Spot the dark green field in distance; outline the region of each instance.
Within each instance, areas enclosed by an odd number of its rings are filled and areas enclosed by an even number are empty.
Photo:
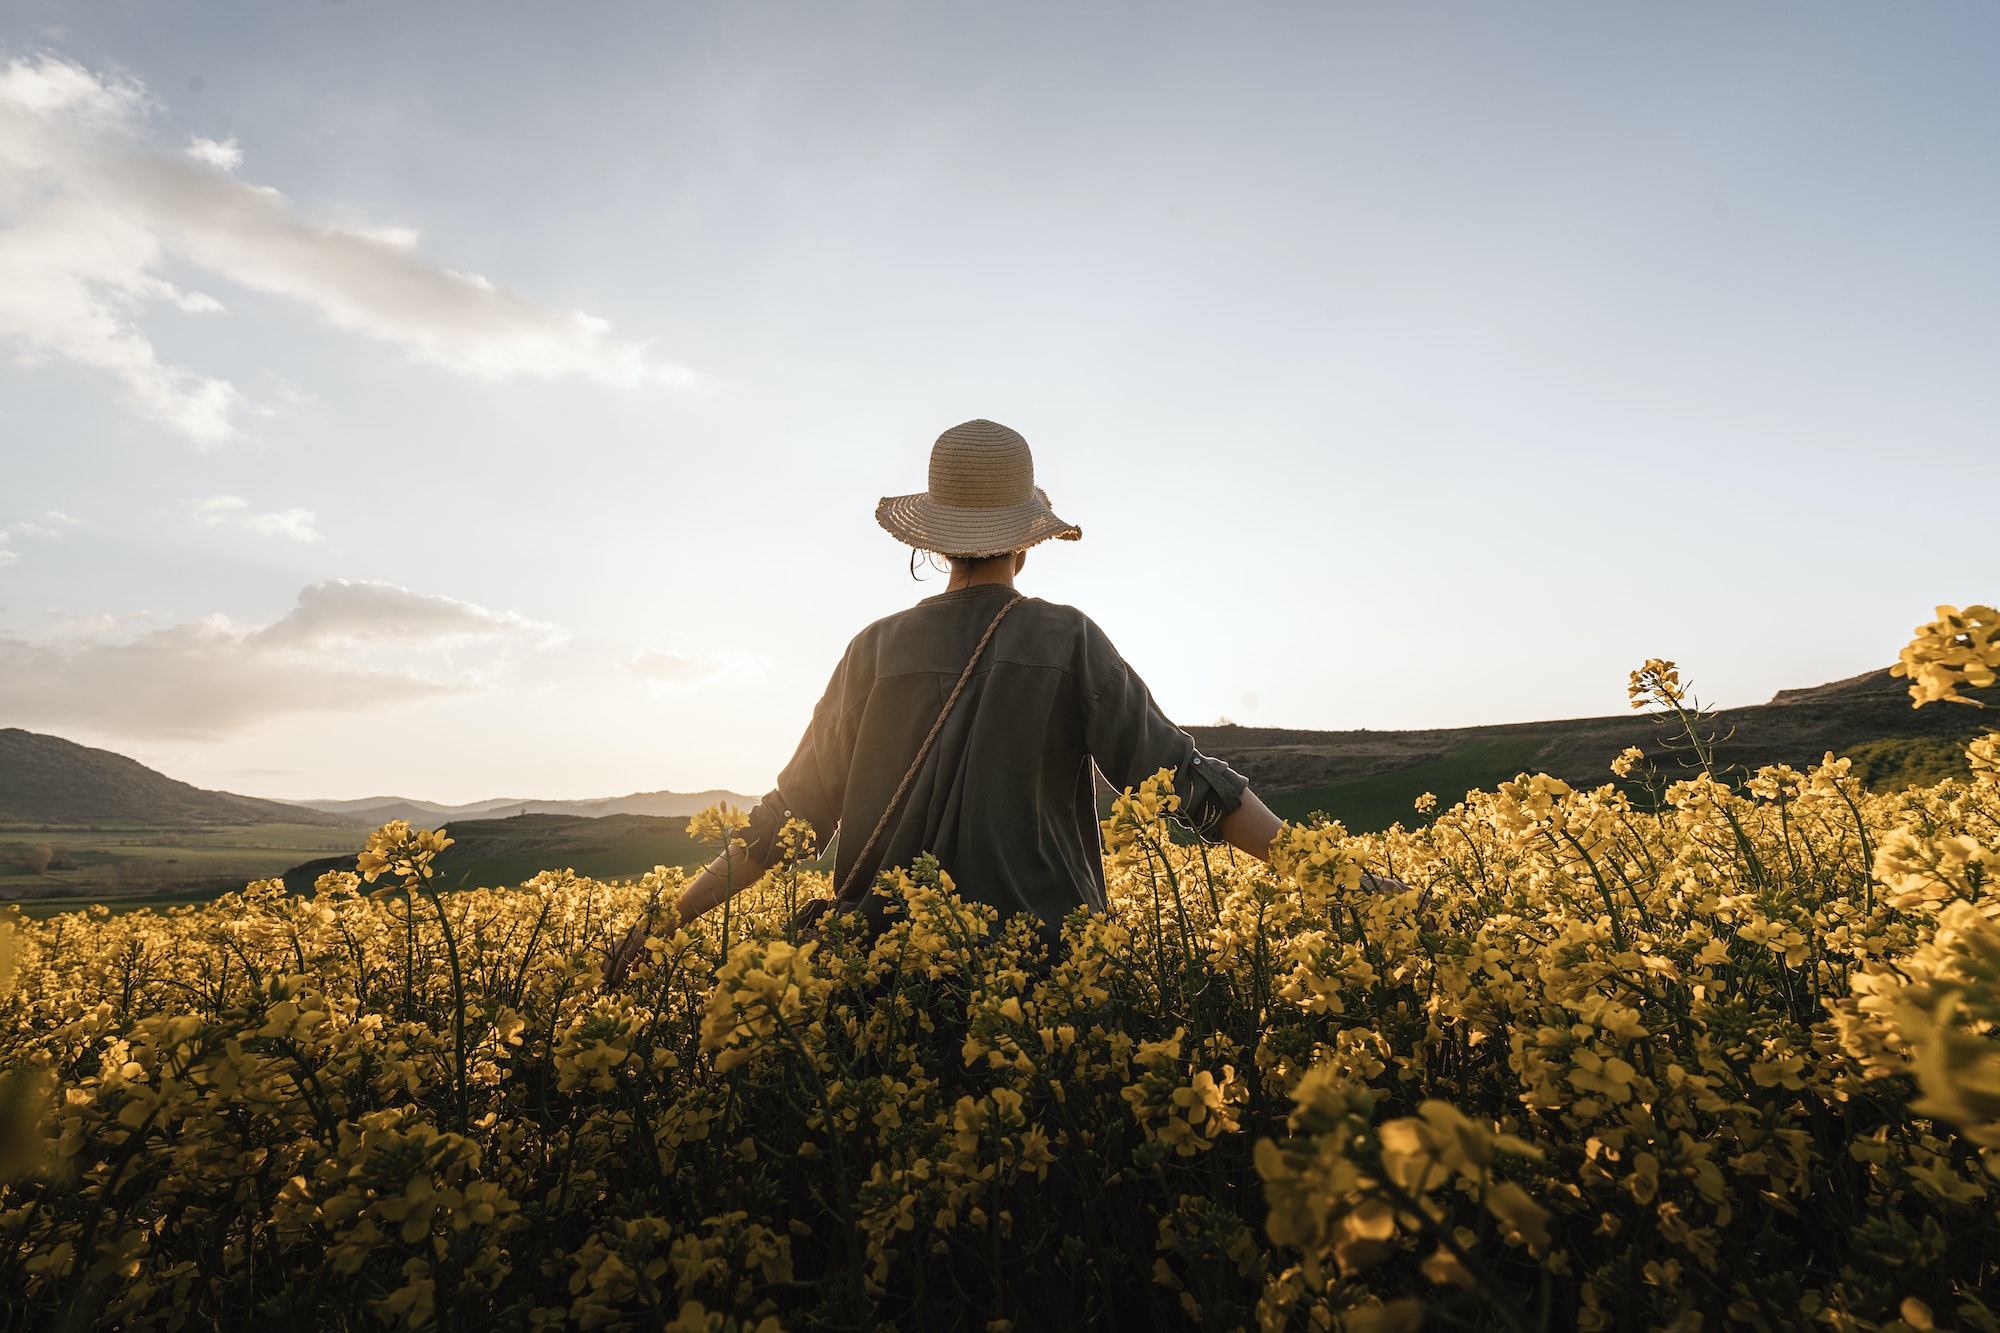
[[[1409,828],[1429,821],[1414,811],[1414,801],[1426,791],[1437,796],[1439,809],[1448,809],[1472,789],[1490,789],[1526,769],[1543,742],[1540,738],[1475,742],[1457,747],[1441,756],[1409,768],[1303,790],[1260,795],[1279,817],[1296,821],[1318,811],[1342,822],[1350,832],[1377,832],[1399,823]]]
[[[1447,809],[1472,788],[1488,790],[1521,772],[1547,773],[1585,790],[1614,780],[1608,766],[1627,746],[1641,749],[1644,758],[1627,790],[1642,809],[1655,798],[1637,780],[1650,778],[1659,788],[1690,775],[1694,761],[1678,723],[1648,714],[1619,715],[1427,730],[1375,731],[1310,731],[1222,724],[1187,728],[1199,747],[1236,767],[1278,815],[1294,819],[1321,810],[1357,833],[1422,822],[1410,804],[1427,790]],[[1855,776],[1878,792],[1967,775],[1964,746],[2000,715],[1996,707],[1912,709],[1906,682],[1883,669],[1813,687],[1778,692],[1770,703],[1720,710],[1697,723],[1721,774],[1733,781],[1762,765],[1782,763],[1804,770],[1829,752],[1853,758]],[[1966,691],[1968,697],[2000,706],[2000,687]]]
[[[1260,794],[1279,817],[1297,821],[1319,812],[1341,821],[1350,832],[1379,832],[1399,822],[1407,828],[1429,823],[1430,817],[1415,813],[1414,800],[1426,791],[1436,795],[1440,812],[1461,801],[1469,790],[1491,790],[1525,772],[1539,771],[1534,761],[1544,742],[1534,738],[1464,744],[1431,761],[1408,768],[1305,790]],[[1929,786],[1948,778],[1966,779],[1970,774],[1963,737],[1918,737],[1866,742],[1845,752],[1854,762],[1853,774],[1872,790],[1895,791],[1913,785]],[[1687,754],[1654,755],[1656,791],[1695,772]],[[1625,787],[1637,807],[1652,810],[1655,793],[1642,790],[1637,772]],[[1727,770],[1722,776],[1733,783],[1741,779],[1741,770]],[[1597,783],[1614,781],[1608,768]]]
[[[530,814],[501,819],[447,822],[444,826],[455,843],[436,859],[436,884],[441,888],[514,886],[546,870],[570,869],[585,877],[609,880],[636,878],[661,865],[691,868],[708,863],[716,851],[688,836],[686,818],[622,815],[600,817]],[[310,892],[317,877],[329,870],[353,870],[356,860],[351,856],[317,859],[288,869],[283,876],[291,892]]]
[[[100,901],[118,911],[203,901],[255,879],[277,876],[313,853],[349,851],[360,848],[366,832],[319,825],[267,823],[193,829],[0,827],[0,900],[19,902],[26,916],[43,917]]]

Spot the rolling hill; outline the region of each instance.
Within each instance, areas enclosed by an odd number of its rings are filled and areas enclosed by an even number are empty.
[[[545,870],[567,868],[601,880],[641,876],[657,865],[694,867],[708,863],[714,852],[687,835],[685,819],[638,815],[580,816],[531,813],[496,819],[451,821],[447,829],[454,843],[435,860],[440,887],[512,886]],[[311,860],[285,871],[283,878],[292,892],[309,892],[318,876],[330,870],[354,870],[357,859],[352,854]]]
[[[275,801],[202,789],[168,777],[124,755],[17,728],[0,728],[0,826],[75,828],[139,827],[161,829],[280,824],[369,829],[398,818],[430,826],[450,820],[530,814],[570,815],[589,818],[628,815],[684,818],[721,800],[748,809],[758,798],[719,789],[692,793],[658,791],[584,800],[497,798],[460,805],[384,796],[342,800]]]
[[[226,825],[307,824],[346,827],[355,822],[344,817],[275,802],[204,789],[167,777],[123,755],[16,728],[0,728],[0,824],[89,828],[118,827],[190,828]]]
[[[1308,731],[1226,725],[1188,728],[1199,746],[1244,772],[1277,814],[1291,819],[1323,809],[1359,832],[1412,821],[1411,801],[1427,790],[1448,806],[1471,788],[1489,788],[1524,771],[1545,771],[1580,787],[1610,782],[1609,762],[1628,746],[1638,746],[1665,778],[1680,777],[1686,756],[1669,748],[1674,732],[1642,714],[1619,716],[1410,731]],[[1961,747],[1996,716],[1991,710],[1943,706],[1912,710],[1906,684],[1883,669],[1815,687],[1781,691],[1768,704],[1721,710],[1712,719],[1717,762],[1749,768],[1779,762],[1803,768],[1829,752],[1854,757],[1858,775],[1872,785],[1900,785],[1907,780],[1930,780],[1962,765]],[[2000,687],[1967,694],[2000,704]]]
[[[548,800],[499,797],[457,806],[401,797],[376,797],[345,800],[294,801],[285,803],[338,815],[375,827],[397,818],[420,824],[426,821],[539,814],[597,817],[632,815],[684,818],[721,801],[746,809],[754,805],[758,797],[717,789],[692,794],[661,790],[616,797],[576,800]]]

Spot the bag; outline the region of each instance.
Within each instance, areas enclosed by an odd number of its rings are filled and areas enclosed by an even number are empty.
[[[797,909],[790,922],[792,933],[802,940],[819,938],[822,920],[835,907],[836,899],[831,897],[822,897],[809,900]]]
[[[853,892],[860,870],[901,803],[984,652],[1003,619],[1025,596],[1017,593],[1001,607],[976,645],[966,665],[909,767],[849,870],[848,875],[832,897],[810,900],[797,910],[791,921],[792,930],[802,940],[819,938],[824,919],[835,910],[850,910],[859,904],[860,895]]]

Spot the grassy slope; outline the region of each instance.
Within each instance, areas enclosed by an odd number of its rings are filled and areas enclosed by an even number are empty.
[[[1529,767],[1583,786],[1605,781],[1610,760],[1628,746],[1638,746],[1651,758],[1665,760],[1678,728],[1661,726],[1646,715],[1625,715],[1447,729],[1395,731],[1312,731],[1223,725],[1187,728],[1200,747],[1247,774],[1260,793],[1300,792],[1405,770],[1479,743],[1540,739]],[[1940,708],[1912,711],[1905,684],[1882,671],[1806,690],[1782,692],[1774,703],[1723,710],[1708,721],[1720,763],[1750,768],[1777,761],[1800,766],[1817,762],[1827,750],[1842,754],[1884,739],[1906,739],[1962,746],[1997,714],[1992,709]],[[2000,706],[2000,687],[1970,694],[1987,694]]]
[[[1414,812],[1413,801],[1426,790],[1437,796],[1440,809],[1447,808],[1472,789],[1487,790],[1537,766],[1532,762],[1544,743],[1537,739],[1477,742],[1459,746],[1441,756],[1413,767],[1299,791],[1259,794],[1280,817],[1297,820],[1319,811],[1342,821],[1351,832],[1377,832],[1399,822],[1408,827],[1429,821]],[[1860,743],[1842,752],[1854,761],[1854,772],[1872,791],[1896,791],[1911,786],[1930,786],[1949,777],[1965,779],[1969,774],[1964,737],[1896,737]],[[1664,781],[1685,776],[1663,759]],[[1612,781],[1608,769],[1597,781]]]
[[[0,897],[22,901],[29,916],[40,916],[95,901],[128,906],[204,900],[254,879],[278,875],[310,853],[358,848],[366,835],[361,831],[310,825],[261,824],[187,831],[134,828],[83,830],[0,829]],[[74,867],[35,874],[28,867],[29,852],[43,845]],[[60,894],[55,900],[32,897],[39,894]]]
[[[1441,756],[1409,768],[1303,790],[1260,795],[1278,816],[1295,820],[1319,811],[1339,820],[1352,832],[1378,832],[1399,821],[1408,827],[1424,820],[1412,808],[1417,797],[1427,792],[1437,796],[1441,808],[1448,808],[1470,790],[1485,789],[1512,778],[1528,766],[1543,742],[1539,737],[1474,742],[1456,747]]]
[[[226,886],[176,893],[121,895],[87,895],[22,901],[16,904],[24,917],[37,920],[101,905],[115,915],[142,909],[164,911],[171,908],[212,903],[222,892],[243,887],[243,883],[232,882]]]
[[[1855,774],[1872,790],[1887,792],[1899,791],[1911,786],[1932,786],[1948,778],[1967,779],[1971,772],[1962,737],[1890,737],[1860,744],[1843,751],[1853,761]]]
[[[301,861],[301,853],[359,846],[366,836],[319,827],[264,827],[183,835],[186,846],[162,846],[157,831],[130,830],[60,838],[54,843],[79,862],[78,869],[31,877],[17,861],[21,848],[0,845],[0,891],[15,894],[29,887],[64,890],[66,897],[21,900],[23,913],[39,918],[100,903],[118,912],[205,902],[252,879],[283,876],[292,892],[308,892],[321,872],[355,867],[352,853]],[[662,864],[690,868],[708,863],[714,850],[689,838],[684,817],[527,815],[508,819],[451,821],[445,825],[456,842],[437,861],[441,887],[515,885],[545,870],[567,868],[598,880],[635,878]],[[139,871],[165,878],[140,879]]]
[[[437,859],[439,881],[444,887],[513,885],[549,869],[569,869],[597,879],[623,879],[642,875],[658,865],[691,867],[707,863],[714,851],[686,834],[687,819],[677,817],[528,815],[496,820],[451,821],[444,826],[456,842]],[[352,856],[311,861],[287,871],[287,885],[295,892],[308,891],[318,875],[329,869],[352,869]]]

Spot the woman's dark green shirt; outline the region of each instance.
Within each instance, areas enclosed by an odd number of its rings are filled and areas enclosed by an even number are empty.
[[[857,880],[857,892],[884,868],[908,865],[924,852],[933,852],[964,898],[993,904],[1004,919],[1026,911],[1052,927],[1080,905],[1103,908],[1105,898],[1093,766],[1116,788],[1130,787],[1164,767],[1174,773],[1184,821],[1206,837],[1241,801],[1246,781],[1223,763],[1198,753],[1190,737],[1165,717],[1144,684],[1091,619],[1072,607],[1024,597],[1003,620]],[[851,641],[794,756],[753,814],[744,841],[760,865],[778,861],[777,832],[791,816],[810,822],[820,845],[840,829],[833,881],[841,885],[983,634],[1015,591],[1002,585],[978,585],[938,595],[868,626]]]

